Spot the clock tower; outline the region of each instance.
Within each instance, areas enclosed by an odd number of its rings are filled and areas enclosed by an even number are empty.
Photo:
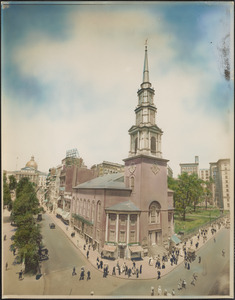
[[[145,50],[143,76],[143,80],[137,93],[138,97],[138,103],[135,110],[136,120],[135,124],[129,129],[130,141],[130,149],[128,158],[124,159],[125,165],[125,185],[132,189],[130,200],[141,210],[140,219],[140,224],[139,239],[141,246],[145,247],[155,245],[164,246],[168,246],[168,238],[172,235],[173,229],[173,219],[172,194],[168,198],[167,169],[167,164],[168,160],[162,158],[161,145],[161,139],[163,132],[156,124],[156,117],[157,109],[154,103],[154,98],[155,92],[149,80],[148,55],[147,44]]]

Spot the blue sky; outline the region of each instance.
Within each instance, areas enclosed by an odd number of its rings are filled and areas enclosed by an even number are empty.
[[[60,164],[68,149],[77,148],[88,167],[106,160],[119,163],[128,156],[129,146],[128,130],[135,122],[134,110],[137,104],[137,92],[142,81],[145,39],[148,38],[148,47],[150,80],[155,89],[155,103],[158,109],[156,123],[163,130],[162,145],[163,157],[168,159],[176,177],[179,172],[179,164],[185,162],[194,162],[194,156],[198,154],[201,169],[209,167],[209,163],[222,158],[233,157],[233,31],[233,2],[111,2],[107,4],[87,2],[56,3],[42,2],[2,2],[2,146],[3,169],[12,170],[23,168],[33,154],[40,170],[47,171],[51,167]],[[232,80],[226,80],[224,74],[225,59],[221,50],[225,45],[230,51],[227,58],[231,68]]]

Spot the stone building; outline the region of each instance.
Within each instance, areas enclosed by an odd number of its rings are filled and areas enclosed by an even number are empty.
[[[197,156],[195,156],[195,162],[193,163],[182,163],[180,164],[181,174],[185,172],[189,174],[190,175],[194,173],[198,175],[199,175],[199,157]]]
[[[212,177],[213,181],[212,187],[213,201],[216,206],[222,209],[229,210],[230,208],[231,202],[230,204],[231,195],[230,176],[231,178],[230,169],[230,159],[221,159],[216,162],[214,162],[210,163],[210,176]]]
[[[143,81],[140,88],[137,93],[138,97],[138,103],[135,110],[136,122],[129,130],[130,140],[130,148],[129,155],[124,161],[125,163],[124,172],[111,174],[93,179],[73,187],[71,211],[72,218],[72,224],[76,230],[80,232],[88,241],[97,247],[99,251],[103,251],[108,256],[130,258],[143,255],[144,250],[153,245],[169,247],[169,240],[173,234],[173,191],[169,190],[167,184],[167,164],[168,160],[162,158],[161,145],[161,139],[163,132],[156,124],[156,113],[157,109],[154,103],[154,96],[155,92],[149,80],[147,45],[145,51]]]
[[[108,174],[123,172],[124,170],[124,165],[119,164],[111,162],[103,161],[103,163],[98,164],[91,167],[91,169],[95,171],[97,174],[97,176],[102,176]]]

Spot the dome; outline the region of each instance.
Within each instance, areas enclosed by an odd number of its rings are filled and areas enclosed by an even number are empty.
[[[27,161],[26,167],[35,168],[33,169],[37,170],[38,166],[36,162],[34,160],[34,156],[32,156],[30,161],[28,163]]]

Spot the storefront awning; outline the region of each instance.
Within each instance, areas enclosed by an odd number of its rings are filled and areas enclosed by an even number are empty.
[[[171,239],[176,245],[180,243],[181,241],[176,235],[172,235],[171,238]]]
[[[61,208],[57,208],[56,210],[56,214],[61,215],[62,215],[63,210]]]
[[[141,252],[143,251],[143,248],[141,246],[135,245],[137,246],[129,246],[129,248],[132,253]]]
[[[69,220],[70,218],[70,212],[63,211],[61,215],[64,220]]]
[[[116,248],[116,246],[110,245],[104,245],[104,246],[103,250],[106,251],[111,252],[115,252]]]

